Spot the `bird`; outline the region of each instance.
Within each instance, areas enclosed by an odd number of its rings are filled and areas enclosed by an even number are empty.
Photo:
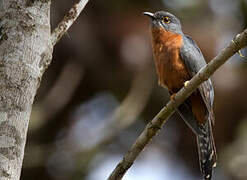
[[[191,37],[183,33],[180,21],[175,15],[165,11],[158,11],[154,13],[148,12],[143,12],[143,14],[149,17],[151,22],[152,49],[159,85],[168,89],[171,99],[173,99],[178,91],[183,87],[187,85],[190,79],[198,73],[200,69],[206,65],[206,62],[200,49]],[[209,79],[203,82],[176,110],[185,122],[194,133],[196,135],[199,160],[201,174],[205,180],[211,180],[214,167],[216,167],[217,158],[215,144],[213,135],[212,126],[214,125],[215,117],[213,109],[214,99],[214,91],[211,79]]]

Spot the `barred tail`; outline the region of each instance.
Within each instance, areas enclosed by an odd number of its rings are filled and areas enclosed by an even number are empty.
[[[216,159],[217,159],[216,155],[216,151],[213,137],[211,124],[209,120],[207,123],[203,125],[199,125],[200,132],[201,133],[197,134],[197,142],[198,148],[199,160],[201,172],[205,180],[211,180],[212,175],[212,171],[215,166],[216,168]]]

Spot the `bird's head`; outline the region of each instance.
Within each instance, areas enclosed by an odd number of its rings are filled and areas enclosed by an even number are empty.
[[[179,19],[172,14],[168,12],[162,11],[158,11],[154,13],[148,12],[144,12],[143,14],[147,16],[151,19],[151,27],[154,28],[162,28],[168,31],[176,33],[182,33],[181,25]]]

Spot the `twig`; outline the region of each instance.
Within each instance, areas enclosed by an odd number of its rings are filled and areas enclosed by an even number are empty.
[[[51,35],[51,37],[52,45],[54,46],[68,30],[75,21],[88,2],[90,0],[80,0],[79,2],[73,5],[73,6],[56,28],[54,30]]]
[[[136,140],[122,160],[113,171],[107,180],[118,180],[122,178],[126,172],[131,166],[137,157],[147,144],[151,141],[152,137],[156,135],[158,131],[162,128],[162,126],[167,120],[174,112],[175,108],[185,101],[190,95],[200,84],[206,80],[222,65],[232,56],[236,53],[242,48],[247,45],[247,28],[240,34],[238,34],[230,44],[225,48],[207,65],[200,70],[190,81],[186,87],[181,89],[176,95],[173,100],[168,102],[164,108],[155,116],[151,122],[147,124],[147,125],[141,134]]]

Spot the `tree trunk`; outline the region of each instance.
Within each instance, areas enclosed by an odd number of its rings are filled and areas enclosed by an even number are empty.
[[[52,47],[50,39],[50,0],[0,0],[0,180],[18,180],[20,177],[27,131],[33,101],[43,73],[51,60],[53,47]]]

